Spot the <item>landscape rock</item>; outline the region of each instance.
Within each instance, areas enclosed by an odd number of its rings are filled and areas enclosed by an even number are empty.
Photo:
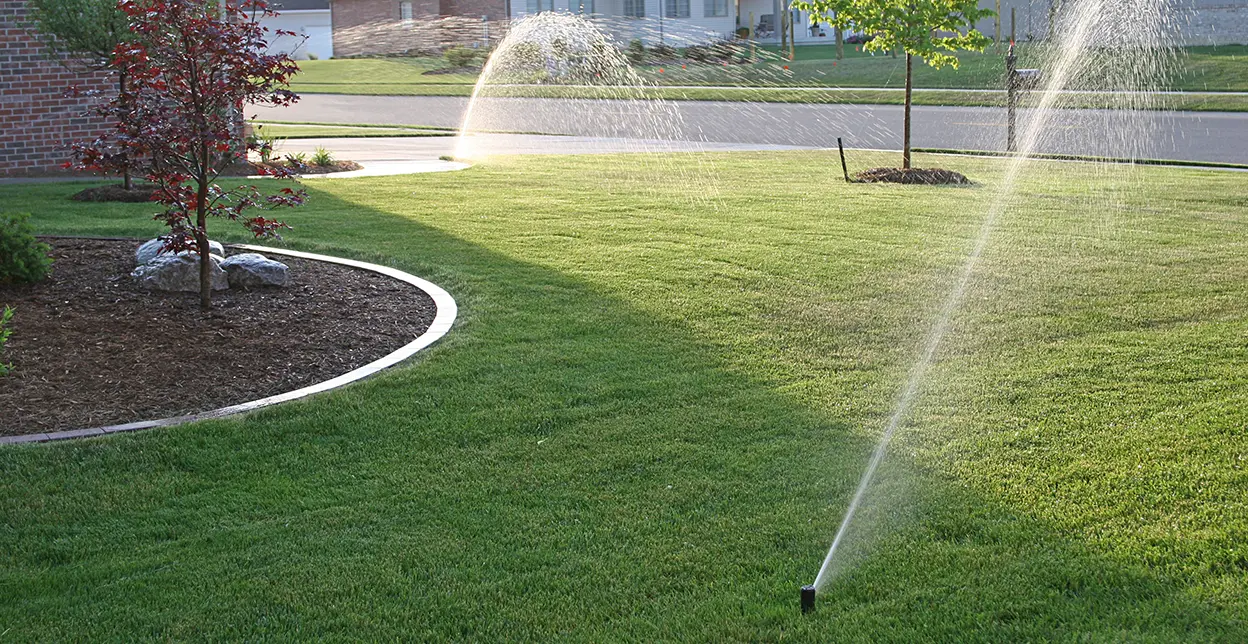
[[[199,292],[199,255],[185,254],[170,255],[166,254],[156,256],[136,268],[131,274],[140,286],[154,290],[194,292]],[[229,287],[228,279],[225,271],[220,267],[223,260],[219,255],[210,255],[211,290],[223,290]]]
[[[280,287],[289,285],[289,270],[287,265],[267,258],[257,253],[242,253],[224,260],[220,266],[226,271],[230,286],[247,288],[265,286],[276,286]]]
[[[136,252],[136,263],[141,266],[160,254],[163,243],[160,239],[153,239],[146,242],[139,247]],[[209,249],[210,253],[221,257],[225,257],[225,250],[222,244],[215,241],[209,240]]]

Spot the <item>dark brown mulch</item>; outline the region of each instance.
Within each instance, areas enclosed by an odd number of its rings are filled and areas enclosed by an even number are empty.
[[[150,184],[134,184],[130,190],[125,189],[122,184],[115,184],[85,189],[71,196],[71,200],[89,202],[125,202],[134,203],[151,201],[152,195],[157,188]]]
[[[963,175],[957,172],[938,168],[912,168],[908,169],[892,168],[874,168],[857,173],[855,177],[862,182],[880,182],[910,184],[939,185],[967,185],[971,182]]]
[[[55,261],[52,277],[38,284],[0,287],[0,304],[15,308],[11,337],[2,356],[15,370],[0,380],[0,436],[101,426],[201,412],[286,392],[338,376],[398,349],[428,328],[436,312],[434,302],[420,289],[368,271],[321,262],[273,256],[291,267],[291,287],[214,292],[212,311],[200,313],[197,294],[148,292],[135,286],[128,276],[138,242],[51,239]]]
[[[324,174],[357,170],[362,169],[361,165],[353,161],[335,161],[332,165],[324,166],[319,166],[308,163],[298,167],[293,166],[287,162],[281,161],[275,161],[268,163],[250,163],[253,168],[259,168],[263,166],[267,166],[271,168],[283,168],[290,169],[299,174]],[[258,169],[253,174],[259,173]]]

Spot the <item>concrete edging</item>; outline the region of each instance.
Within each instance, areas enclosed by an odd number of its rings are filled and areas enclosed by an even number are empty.
[[[196,421],[220,418],[243,413],[284,402],[305,398],[314,394],[338,388],[373,375],[406,359],[440,339],[449,331],[457,316],[457,304],[452,296],[438,285],[400,270],[370,263],[318,254],[244,244],[234,244],[229,247],[250,251],[274,254],[333,263],[372,271],[412,285],[429,295],[434,301],[436,309],[435,318],[427,330],[408,344],[379,359],[334,378],[296,390],[252,401],[200,413],[168,418],[101,427],[0,437],[0,445],[52,441],[120,433],[162,427],[168,427]]]

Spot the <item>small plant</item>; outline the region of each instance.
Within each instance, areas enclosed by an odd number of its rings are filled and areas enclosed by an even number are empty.
[[[12,319],[14,311],[11,307],[6,306],[0,316],[0,352],[1,354],[11,334],[11,330],[8,326]],[[11,372],[13,368],[13,364],[0,362],[0,376],[4,376]]]
[[[646,53],[644,43],[639,39],[633,39],[629,44],[626,55],[629,61],[634,64],[641,64],[645,61]]]
[[[274,157],[276,144],[279,142],[279,138],[264,132],[264,125],[256,126],[254,133],[249,138],[247,142],[248,147],[257,151],[260,157],[262,163],[267,164],[271,163]]]
[[[312,61],[314,61],[319,60],[319,56],[316,54],[312,52],[307,52],[307,60]]]
[[[311,163],[316,166],[321,167],[329,167],[334,165],[335,161],[331,152],[324,147],[318,146],[313,154],[311,158]]]
[[[447,49],[443,54],[448,64],[453,68],[469,67],[473,65],[477,57],[477,53],[470,49],[460,46],[455,46]]]
[[[307,167],[308,158],[305,152],[287,153],[284,158],[288,167],[300,169]]]
[[[51,269],[52,259],[47,255],[51,248],[46,244],[38,242],[28,221],[29,214],[10,214],[0,213],[0,285],[37,282],[45,278]]]

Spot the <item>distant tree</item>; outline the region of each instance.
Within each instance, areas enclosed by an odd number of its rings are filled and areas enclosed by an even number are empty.
[[[128,78],[124,70],[111,69],[110,64],[116,46],[135,37],[129,28],[129,17],[119,8],[116,0],[28,0],[28,19],[37,39],[54,59],[66,66],[84,71],[96,71],[111,70],[116,72],[118,97],[128,100]],[[146,156],[128,150],[114,149],[100,165],[102,172],[122,175],[124,189],[132,189],[132,175],[141,173]],[[130,120],[123,120],[119,125],[130,126]]]
[[[251,143],[242,143],[241,110],[244,105],[289,105],[299,98],[285,87],[299,67],[285,54],[267,54],[266,31],[257,19],[272,15],[261,0],[228,0],[224,6],[201,0],[122,0],[119,5],[128,18],[134,39],[122,42],[114,51],[110,65],[130,78],[130,105],[116,97],[107,107],[115,119],[134,119],[135,129],[109,131],[94,145],[78,147],[75,164],[79,169],[98,170],[112,146],[151,153],[148,176],[158,187],[153,198],[166,206],[158,216],[172,231],[162,238],[165,252],[196,251],[200,259],[200,306],[206,310],[211,306],[211,264],[206,226],[209,217],[222,217],[242,223],[257,236],[275,236],[284,223],[245,211],[300,205],[306,194],[289,188],[265,197],[253,185],[224,190],[215,183],[224,170],[240,160]]]
[[[875,36],[864,45],[865,49],[882,52],[899,49],[906,53],[906,72],[903,138],[903,168],[911,168],[911,136],[912,58],[918,55],[936,69],[947,65],[958,68],[958,59],[951,54],[960,50],[982,51],[992,41],[973,28],[978,20],[993,15],[991,10],[978,8],[978,0],[796,0],[792,6],[812,13],[823,14],[836,29],[847,29]]]

